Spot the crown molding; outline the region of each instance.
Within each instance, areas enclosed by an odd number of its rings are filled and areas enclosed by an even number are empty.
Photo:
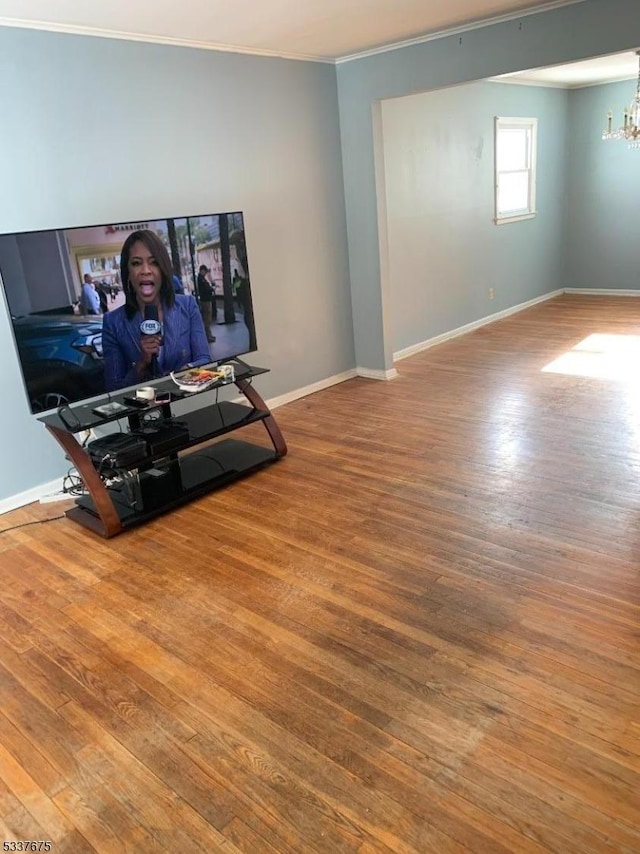
[[[412,46],[417,45],[444,38],[463,34],[492,25],[503,23],[560,8],[584,2],[586,0],[556,0],[556,2],[514,11],[503,15],[489,17],[470,23],[429,33],[422,36],[413,38],[367,50],[346,56],[340,57],[335,60],[336,65],[361,59]]]
[[[0,17],[0,27],[6,27],[54,32],[75,35],[157,44],[167,46],[241,54],[336,65],[443,38],[462,34],[491,25],[502,23],[563,7],[580,3],[586,0],[557,0],[554,2],[522,10],[515,10],[511,13],[486,18],[470,23],[429,33],[424,35],[336,58],[246,47],[242,46],[148,34],[135,33],[68,24],[14,18]]]
[[[495,83],[502,83],[510,85],[532,86],[537,87],[559,89],[570,91],[589,88],[621,82],[627,82],[637,80],[637,74],[628,76],[619,77],[606,80],[600,80],[591,82],[571,83],[563,83],[555,81],[545,81],[514,77],[497,77],[487,78],[486,82]]]
[[[335,59],[325,57],[276,51],[188,39],[184,39],[148,34],[134,33],[67,24],[62,24],[40,21],[0,17],[0,27],[6,27],[37,30],[83,36],[103,38],[157,44],[167,46],[232,53],[328,64],[335,65]]]

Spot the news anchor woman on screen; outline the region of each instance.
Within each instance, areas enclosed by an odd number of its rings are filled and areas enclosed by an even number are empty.
[[[212,360],[200,310],[193,296],[176,294],[173,283],[173,270],[168,253],[160,237],[150,230],[137,230],[127,238],[121,250],[121,276],[125,299],[125,305],[104,315],[102,339],[105,373],[105,391],[112,391],[156,378],[187,367],[205,364]]]

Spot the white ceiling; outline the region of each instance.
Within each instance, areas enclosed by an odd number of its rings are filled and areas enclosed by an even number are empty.
[[[486,20],[513,16],[524,11],[571,4],[582,0],[0,0],[0,25],[25,27],[193,46],[197,47],[330,61],[410,41],[418,41],[442,31],[472,26]]]

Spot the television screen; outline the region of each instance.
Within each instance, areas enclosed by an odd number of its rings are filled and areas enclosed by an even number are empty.
[[[0,272],[31,412],[38,413],[117,390],[196,364],[221,363],[257,349],[243,219],[241,211],[157,220],[0,235]],[[120,265],[123,247],[127,257],[126,270]],[[161,283],[154,298],[154,275]],[[159,307],[159,315],[146,305],[153,302]],[[139,234],[147,235],[146,243],[136,239]],[[164,257],[161,264],[154,254]]]

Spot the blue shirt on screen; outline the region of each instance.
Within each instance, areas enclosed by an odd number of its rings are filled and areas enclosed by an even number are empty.
[[[190,295],[176,295],[174,305],[163,309],[163,343],[158,358],[158,368],[161,375],[182,369],[189,365],[203,365],[212,361],[201,315],[196,300]],[[104,315],[103,322],[102,341],[105,371],[105,391],[111,391],[133,385],[152,376],[139,377],[134,364],[141,358],[140,340],[141,334],[140,327],[143,317],[139,310],[131,319],[127,317],[125,306],[121,307]]]

